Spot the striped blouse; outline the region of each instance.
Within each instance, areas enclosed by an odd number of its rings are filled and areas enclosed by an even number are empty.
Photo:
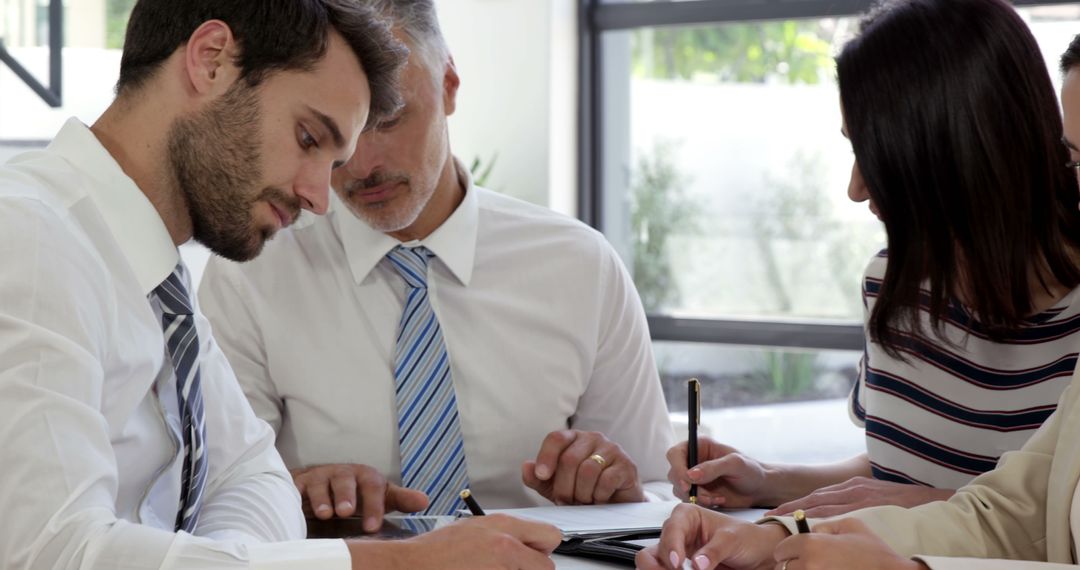
[[[909,362],[895,359],[867,337],[858,380],[851,393],[849,404],[853,421],[865,428],[868,454],[874,478],[944,488],[959,488],[977,475],[993,468],[1002,453],[1020,448],[1054,409],[1073,372],[1080,349],[1080,288],[1076,288],[1049,309],[1029,318],[1023,328],[1001,343],[991,341],[969,311],[957,303],[951,303],[943,323],[944,342],[927,343],[907,335],[900,350]],[[867,322],[881,285],[887,262],[886,250],[871,260],[864,277],[863,298]],[[924,296],[921,317],[926,331],[931,331],[927,300]]]

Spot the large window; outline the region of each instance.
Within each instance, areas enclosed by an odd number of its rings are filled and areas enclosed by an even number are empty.
[[[57,0],[0,0],[0,38],[6,51],[39,82],[46,85],[50,83],[50,60],[54,55],[62,61],[62,106],[53,108],[9,66],[0,64],[0,155],[12,154],[11,147],[40,144],[51,139],[69,116],[75,116],[88,123],[93,122],[113,99],[113,86],[118,75],[121,48],[128,15],[135,0],[71,0],[62,3],[63,39],[61,48],[55,51],[50,45],[50,6],[62,4]]]
[[[672,414],[684,413],[685,379],[695,375],[704,381],[706,420],[716,436],[763,457],[793,460],[830,459],[860,450],[861,433],[811,418],[829,409],[846,423],[844,398],[853,381],[862,347],[860,277],[869,258],[886,245],[883,226],[862,205],[849,202],[846,192],[853,159],[849,143],[843,138],[834,57],[856,30],[858,13],[870,5],[864,1],[697,0],[620,2],[585,1],[583,47],[582,217],[603,231],[629,266],[650,318],[657,358]],[[1018,1],[1057,78],[1056,59],[1080,28],[1080,3]],[[811,441],[778,446],[776,438],[790,439],[793,430]],[[822,437],[837,444],[822,449]]]

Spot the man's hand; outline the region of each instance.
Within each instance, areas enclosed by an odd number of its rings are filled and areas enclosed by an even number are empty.
[[[571,430],[563,430],[550,433],[543,442],[535,460],[525,461],[522,465],[523,483],[557,505],[621,503],[645,501],[645,496],[633,460],[615,443],[609,440],[602,433]]]
[[[562,539],[560,531],[553,526],[526,521],[503,515],[491,515],[467,519],[411,539],[400,541],[349,541],[354,568],[384,568],[394,570],[405,570],[435,568],[447,570],[473,570],[479,568],[495,570],[550,570],[555,567],[549,556]]]
[[[424,509],[428,503],[427,496],[422,492],[401,487],[387,482],[381,473],[369,466],[354,464],[327,464],[292,470],[293,481],[302,496],[305,513],[326,521],[334,516],[349,517],[356,513],[359,499],[359,509],[363,517],[363,529],[367,532],[377,532],[381,526],[384,513],[388,511],[415,512]]]
[[[812,533],[795,535],[784,540],[775,548],[774,557],[777,567],[782,566],[786,560],[788,570],[926,570],[926,566],[918,562],[900,557],[859,520],[850,518],[816,524]]]
[[[697,570],[720,568],[735,570],[771,569],[774,563],[773,550],[788,534],[785,528],[777,524],[757,525],[743,521],[693,505],[681,504],[676,507],[664,525],[659,544],[641,550],[636,557],[637,568],[644,570],[681,569],[684,561],[689,559]]]
[[[882,505],[896,505],[908,508],[939,500],[946,500],[956,492],[949,489],[938,489],[917,485],[889,482],[863,477],[856,477],[844,482],[819,489],[807,496],[797,500],[782,504],[766,514],[780,516],[802,509],[808,517],[823,518],[836,516],[864,508]]]
[[[666,455],[670,465],[668,478],[673,484],[675,494],[683,500],[687,499],[691,483],[698,485],[698,504],[708,507],[744,508],[758,505],[764,495],[769,493],[766,467],[758,461],[743,455],[733,448],[706,437],[699,437],[698,454],[699,463],[696,467],[688,468],[688,442],[682,442],[670,448]]]

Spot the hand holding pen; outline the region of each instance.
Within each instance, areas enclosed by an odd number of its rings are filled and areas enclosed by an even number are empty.
[[[700,398],[700,383],[698,379],[693,378],[688,381],[688,420],[689,428],[687,460],[687,466],[692,469],[698,465],[698,430],[700,423],[700,413],[701,409]],[[697,504],[698,500],[697,493],[697,485],[692,483],[689,488],[688,495],[688,501],[693,504]]]

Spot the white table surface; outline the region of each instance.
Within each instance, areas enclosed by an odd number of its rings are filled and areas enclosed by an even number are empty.
[[[555,564],[556,569],[561,570],[589,570],[602,569],[627,568],[627,567],[609,563],[578,558],[561,555],[554,555],[551,557]]]

